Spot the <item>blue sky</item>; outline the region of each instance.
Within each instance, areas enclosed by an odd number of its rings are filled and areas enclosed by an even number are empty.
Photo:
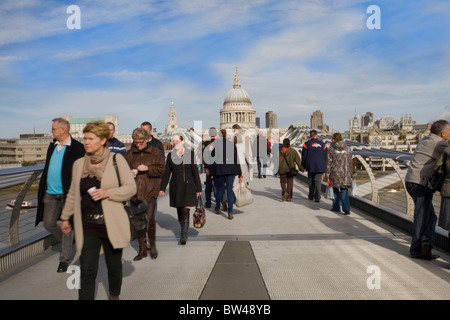
[[[450,2],[446,0],[427,1],[299,0],[222,0],[127,1],[111,0],[1,0],[0,8],[0,138],[18,137],[20,133],[50,133],[51,119],[63,115],[71,115],[77,118],[96,117],[112,114],[119,116],[119,134],[128,134],[143,121],[151,121],[160,133],[165,130],[172,100],[177,111],[179,125],[194,126],[194,121],[202,121],[204,128],[219,125],[219,114],[224,98],[233,85],[235,69],[238,68],[242,86],[249,94],[262,126],[267,110],[277,113],[279,127],[284,128],[295,122],[309,123],[312,111],[322,110],[326,124],[339,131],[347,130],[349,121],[356,113],[361,116],[370,110],[375,117],[411,115],[419,124],[443,118],[450,120]],[[366,22],[371,15],[366,9],[371,5],[377,5],[381,11],[381,29],[367,29]],[[81,29],[67,29],[67,21],[72,15],[66,12],[70,4],[80,7]]]

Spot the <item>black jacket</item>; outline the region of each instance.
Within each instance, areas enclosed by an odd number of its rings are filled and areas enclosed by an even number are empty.
[[[167,157],[165,171],[162,177],[160,190],[165,191],[169,183],[169,188],[170,206],[175,208],[190,206],[195,206],[197,203],[197,192],[202,192],[202,187],[198,170],[193,151],[186,150],[184,156],[188,158],[182,160],[177,156],[175,151],[169,153]]]
[[[213,162],[210,168],[210,173],[212,176],[219,175],[242,175],[241,167],[238,161],[237,149],[234,143],[229,140],[225,138],[226,139],[216,139],[213,143],[213,149],[211,155]],[[210,159],[205,159],[206,161]],[[212,161],[207,161],[210,163]]]
[[[71,145],[66,147],[63,159],[62,172],[61,171],[62,177],[63,193],[64,201],[68,193],[70,187],[72,176],[72,171],[73,163],[78,159],[84,156],[85,152],[83,144],[75,139],[71,138]],[[54,140],[49,146],[47,153],[45,166],[41,176],[39,185],[38,194],[38,204],[36,214],[35,227],[39,224],[40,221],[43,221],[43,205],[42,201],[47,188],[47,177],[49,166],[50,160],[56,145]]]
[[[150,144],[151,145],[157,148],[161,151],[162,155],[163,162],[165,162],[165,151],[163,145],[161,141],[157,139],[152,136],[151,140],[149,140]]]

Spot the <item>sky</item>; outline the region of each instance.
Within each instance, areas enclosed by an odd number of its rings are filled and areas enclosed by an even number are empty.
[[[372,111],[375,119],[390,116],[410,115],[419,124],[450,118],[450,1],[446,0],[372,0],[183,0],[163,1],[141,0],[0,0],[0,138],[14,138],[24,133],[50,133],[52,119],[66,114],[78,118],[103,118],[106,113],[119,116],[119,134],[129,134],[144,121],[150,121],[158,132],[164,132],[172,102],[176,108],[179,126],[194,126],[194,121],[201,121],[203,129],[219,125],[219,113],[226,95],[233,85],[235,72],[238,67],[242,88],[247,91],[264,128],[266,111],[272,111],[278,116],[278,128],[287,128],[294,123],[310,123],[310,116],[316,110],[323,111],[325,124],[337,131],[349,130],[349,119]]]

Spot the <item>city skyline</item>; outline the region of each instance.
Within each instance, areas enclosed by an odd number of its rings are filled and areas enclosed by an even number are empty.
[[[239,69],[241,85],[249,94],[257,117],[264,119],[266,112],[272,111],[277,115],[278,127],[287,128],[291,123],[307,123],[315,110],[323,111],[325,124],[339,131],[348,130],[348,122],[356,113],[360,116],[372,111],[375,118],[408,114],[418,123],[430,122],[442,118],[450,121],[450,77],[448,71],[450,64],[448,1],[366,1],[362,0],[298,1],[261,0],[243,1],[102,1],[17,0],[0,3],[0,138],[14,138],[24,133],[48,133],[53,118],[70,114],[76,118],[103,117],[106,113],[119,116],[120,134],[128,134],[143,121],[149,121],[161,132],[165,130],[172,101],[177,111],[179,125],[194,125],[194,121],[202,121],[204,128],[219,126],[219,114],[226,94],[233,85],[235,69]],[[368,23],[374,16],[380,24],[380,29],[370,29]],[[368,8],[373,5],[380,9],[379,16]]]

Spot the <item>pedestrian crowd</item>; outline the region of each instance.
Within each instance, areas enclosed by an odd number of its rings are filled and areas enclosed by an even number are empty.
[[[236,201],[234,189],[239,183],[249,187],[255,168],[259,179],[266,178],[268,163],[273,162],[273,175],[279,177],[281,193],[280,201],[291,202],[293,197],[293,183],[298,171],[307,172],[309,200],[320,203],[322,182],[326,181],[332,190],[332,211],[350,214],[349,190],[352,186],[352,152],[340,133],[333,133],[330,145],[319,139],[317,130],[311,130],[309,138],[302,146],[301,152],[291,147],[291,141],[286,138],[280,143],[273,143],[263,134],[250,134],[236,124],[229,130],[208,129],[208,138],[201,143],[201,162],[182,132],[173,132],[171,141],[173,149],[165,155],[163,144],[152,135],[152,125],[146,121],[132,132],[133,143],[128,149],[116,138],[114,124],[97,121],[87,124],[84,130],[84,145],[71,137],[69,122],[61,117],[52,121],[53,141],[48,149],[47,157],[39,187],[36,225],[43,221],[44,226],[62,244],[57,272],[66,272],[74,243],[80,256],[81,284],[79,299],[94,299],[99,256],[103,251],[108,271],[109,299],[119,299],[122,282],[122,251],[130,242],[129,220],[123,205],[124,201],[135,198],[147,201],[147,225],[146,234],[138,238],[139,249],[134,261],[138,261],[150,255],[151,259],[157,259],[156,232],[157,198],[168,193],[170,206],[175,208],[180,226],[180,245],[187,244],[190,221],[190,210],[201,202],[202,192],[201,172],[205,173],[204,207],[211,209],[213,196],[215,200],[214,212],[219,215],[225,210],[230,221],[234,218],[233,211]],[[440,189],[442,201],[438,225],[449,231],[450,223],[450,149],[447,141],[450,137],[450,124],[443,119],[432,123],[429,135],[420,141],[412,157],[405,180],[405,186],[415,203],[414,222],[410,252],[411,257],[430,260],[438,257],[432,253],[437,217],[432,204],[434,190],[429,187],[427,182],[437,168],[444,168],[445,179]],[[61,227],[56,223],[61,219]]]

